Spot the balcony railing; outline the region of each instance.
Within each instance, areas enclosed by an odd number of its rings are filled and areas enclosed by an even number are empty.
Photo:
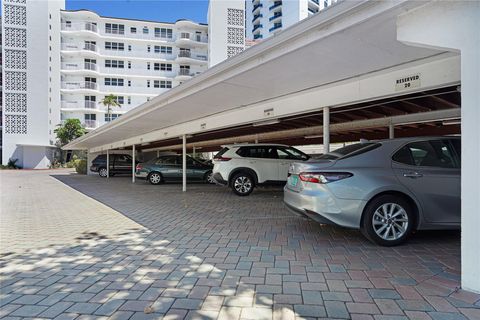
[[[180,69],[178,75],[181,76],[193,76],[193,75],[189,69]]]
[[[97,128],[99,126],[99,122],[96,120],[84,120],[84,126],[87,128],[94,129],[92,128]]]
[[[97,109],[97,103],[94,101],[83,101],[83,103],[80,101],[67,101],[63,100],[62,102],[61,100],[61,106],[62,108],[71,109],[77,109],[81,108],[90,109]]]
[[[89,22],[80,22],[76,23],[62,23],[61,28],[61,30],[66,31],[88,31],[98,33],[98,27],[96,24]]]
[[[263,7],[263,5],[264,4],[260,3],[256,5],[255,4],[252,10],[252,12],[254,12],[258,9]]]
[[[95,44],[87,43],[83,44],[79,43],[62,43],[62,50],[69,51],[78,51],[85,50],[95,52],[97,52],[97,47]]]
[[[311,1],[318,5],[319,5],[319,0],[309,0]]]
[[[261,24],[257,24],[259,25],[255,25],[253,28],[252,32],[254,32],[258,29],[263,27],[263,25]]]
[[[178,55],[178,57],[186,57],[190,58],[191,56],[191,52],[189,51],[180,51]]]
[[[189,58],[197,60],[206,61],[207,61],[207,56],[205,55],[195,54],[191,52],[187,51],[180,51],[177,57],[180,58]]]
[[[97,71],[97,64],[95,63],[88,62],[84,62],[84,67],[86,70]]]
[[[282,1],[277,1],[276,3],[275,1],[273,5],[269,7],[269,10],[272,10],[282,5]]]
[[[89,62],[85,62],[83,63],[62,63],[61,68],[62,66],[62,70],[83,70],[96,71],[98,70],[97,65],[97,64]]]
[[[182,33],[184,34],[180,34],[180,36],[176,39],[179,40],[189,40],[202,43],[208,43],[208,37],[196,34]]]
[[[256,34],[255,36],[254,34],[254,39],[257,40],[258,39],[262,39],[263,37],[263,35],[261,34]]]
[[[282,27],[282,24],[280,23],[276,23],[273,27],[269,29],[269,32],[271,32]]]
[[[96,82],[86,81],[73,82],[67,81],[63,81],[62,84],[61,88],[63,89],[72,90],[86,89],[91,90],[98,90],[98,85]]]
[[[97,107],[97,103],[94,101],[89,101],[85,100],[84,103],[84,107],[87,109],[96,109]]]
[[[279,13],[273,15],[275,16],[270,17],[269,20],[270,21],[274,20],[280,17],[282,17],[282,13],[281,12]]]
[[[252,20],[252,24],[253,23],[258,19],[264,16],[262,15],[264,14],[257,14],[256,16],[255,14]]]

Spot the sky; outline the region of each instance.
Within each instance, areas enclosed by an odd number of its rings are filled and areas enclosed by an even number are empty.
[[[105,16],[150,20],[165,22],[174,22],[179,19],[187,19],[201,23],[207,23],[207,18],[208,0],[117,0],[66,0],[66,10],[88,9],[94,11],[100,15]]]

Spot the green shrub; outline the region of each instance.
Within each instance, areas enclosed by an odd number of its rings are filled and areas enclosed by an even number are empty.
[[[72,160],[74,161],[74,165],[77,173],[80,174],[87,174],[87,161],[84,159],[75,159],[77,160]]]

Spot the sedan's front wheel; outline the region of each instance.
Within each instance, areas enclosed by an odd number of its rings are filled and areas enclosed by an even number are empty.
[[[153,172],[148,175],[148,181],[153,185],[157,185],[161,183],[162,183],[163,179],[160,173],[156,172]]]
[[[364,235],[371,241],[382,246],[394,246],[403,243],[408,237],[413,227],[414,221],[414,217],[411,206],[404,198],[393,195],[382,195],[370,202],[365,209],[361,230]]]

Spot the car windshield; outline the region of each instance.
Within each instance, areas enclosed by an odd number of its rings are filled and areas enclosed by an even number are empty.
[[[371,150],[377,148],[381,144],[372,142],[370,143],[358,143],[346,146],[335,150],[335,151],[320,156],[316,159],[334,160],[360,154]]]

